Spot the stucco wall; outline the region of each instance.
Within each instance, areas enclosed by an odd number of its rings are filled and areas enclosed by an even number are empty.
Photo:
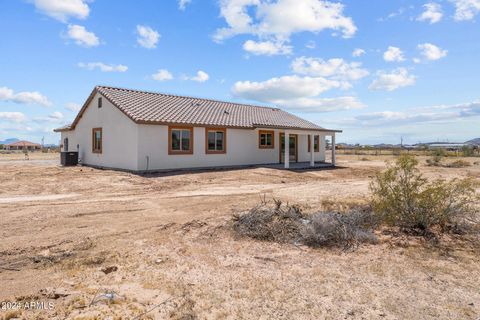
[[[227,128],[227,154],[206,154],[205,149],[205,127],[194,127],[194,147],[192,155],[168,155],[168,127],[160,125],[139,125],[139,149],[138,158],[139,170],[147,170],[147,155],[149,160],[148,170],[163,169],[190,168],[196,168],[218,166],[228,166],[258,164],[278,163],[279,159],[279,155],[278,130],[275,130],[275,149],[258,149],[258,130],[233,129]]]
[[[118,109],[110,103],[107,99],[103,98],[102,108],[97,108],[97,98],[102,95],[97,94],[92,100],[90,104],[79,121],[74,131],[62,132],[62,144],[65,137],[69,138],[69,151],[79,151],[79,159],[83,164],[105,167],[132,170],[138,170],[137,158],[138,150],[138,126]],[[92,153],[92,128],[102,128],[103,141],[102,154]]]

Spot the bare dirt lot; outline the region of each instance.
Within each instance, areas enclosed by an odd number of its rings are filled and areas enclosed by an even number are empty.
[[[330,249],[312,249],[307,247],[256,241],[235,236],[230,229],[231,214],[251,208],[264,196],[300,204],[307,210],[319,211],[326,201],[336,203],[363,202],[368,200],[370,178],[385,167],[386,157],[339,156],[339,169],[295,172],[263,168],[162,174],[140,176],[134,174],[83,167],[63,168],[58,166],[57,155],[33,154],[27,162],[22,155],[0,155],[0,284],[1,318],[52,319],[406,319],[480,319],[480,250],[477,244],[452,237],[434,245],[421,238],[390,237],[382,234],[380,244],[363,246],[352,252]],[[472,166],[465,168],[442,168],[421,166],[426,176],[449,178],[470,176],[480,180],[480,166],[470,159]],[[25,305],[33,301],[44,303],[34,305],[26,311]]]

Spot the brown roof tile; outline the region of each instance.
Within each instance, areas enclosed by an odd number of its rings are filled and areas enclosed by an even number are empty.
[[[323,131],[336,131],[329,130],[277,108],[265,107],[221,101],[174,95],[103,86],[97,86],[70,127],[56,129],[60,131],[74,129],[82,113],[96,92],[100,93],[125,114],[137,123],[168,124],[181,124],[246,128],[267,127],[289,129],[303,129]]]

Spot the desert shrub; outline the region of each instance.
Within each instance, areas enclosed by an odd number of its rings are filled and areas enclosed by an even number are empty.
[[[264,202],[245,213],[233,215],[233,229],[239,235],[261,240],[280,242],[300,243],[315,247],[327,246],[332,247],[341,247],[345,249],[356,247],[363,242],[376,243],[376,238],[372,231],[375,224],[374,218],[368,210],[355,209],[345,213],[331,212],[321,212],[310,215],[304,214],[299,206],[283,204],[279,201],[274,201],[274,205]]]
[[[430,153],[431,155],[432,156],[428,159],[426,161],[429,166],[441,166],[443,158],[447,156],[447,152],[443,149],[442,149],[438,148],[440,149],[435,149]]]
[[[235,214],[233,217],[233,228],[238,234],[260,240],[274,241],[279,242],[288,242],[297,241],[302,227],[302,220],[305,218],[299,206],[284,204],[278,200],[274,200],[274,205],[270,205],[265,201],[251,209],[247,213],[241,214]]]
[[[471,163],[469,161],[463,160],[460,159],[452,162],[446,165],[447,167],[454,168],[461,168],[471,166]]]
[[[476,197],[474,180],[469,179],[459,180],[455,179],[451,181],[437,180],[430,182],[419,173],[417,160],[414,156],[404,155],[397,159],[396,164],[385,171],[376,175],[369,186],[372,193],[372,207],[375,213],[381,220],[390,225],[399,227],[405,231],[419,231],[426,235],[436,226],[443,230],[469,215],[474,214]]]
[[[466,157],[473,157],[475,155],[474,152],[474,148],[470,146],[462,146],[462,147],[461,151],[463,156]]]
[[[328,246],[341,246],[345,249],[355,247],[364,242],[372,243],[376,243],[378,239],[374,236],[373,230],[375,223],[373,217],[370,212],[357,210],[353,210],[347,213],[325,212],[317,213],[311,216],[307,224],[301,230],[301,239],[304,244],[315,247]]]

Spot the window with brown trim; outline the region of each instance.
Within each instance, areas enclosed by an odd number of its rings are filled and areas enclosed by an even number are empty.
[[[206,136],[206,140],[205,138],[206,148],[206,154],[221,154],[226,153],[226,128],[205,128]]]
[[[169,127],[169,154],[193,154],[193,127]]]
[[[102,153],[102,144],[103,146],[102,139],[102,128],[93,128],[92,131],[92,153]]]
[[[273,149],[274,147],[274,131],[266,130],[260,130],[259,133],[259,148],[264,149]]]
[[[320,150],[319,136],[317,135],[315,135],[314,138],[314,152],[319,152]],[[311,144],[311,137],[312,136],[308,135],[308,152],[310,152]]]

